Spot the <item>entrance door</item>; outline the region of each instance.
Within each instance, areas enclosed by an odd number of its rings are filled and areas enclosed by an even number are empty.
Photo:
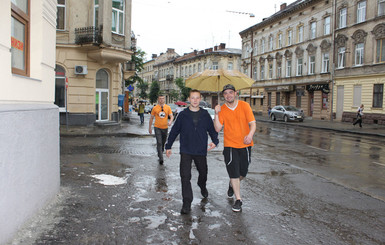
[[[309,116],[311,117],[313,116],[314,102],[314,92],[309,92]]]
[[[344,86],[338,86],[337,89],[337,97],[336,114],[336,119],[338,120],[342,120],[343,109],[344,105]]]
[[[105,121],[109,120],[109,92],[108,85],[109,83],[108,74],[103,68],[96,73],[96,84],[95,103],[95,107],[96,121]]]

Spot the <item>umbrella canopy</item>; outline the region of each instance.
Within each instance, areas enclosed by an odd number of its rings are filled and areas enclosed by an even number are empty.
[[[224,86],[228,84],[232,84],[235,88],[237,90],[251,87],[254,81],[246,75],[236,70],[225,70],[219,69],[221,70],[205,70],[202,72],[198,72],[186,79],[186,86],[191,88],[205,91],[220,92]]]
[[[187,103],[182,101],[178,101],[173,104],[178,105],[183,105],[181,106],[186,105],[187,105]]]

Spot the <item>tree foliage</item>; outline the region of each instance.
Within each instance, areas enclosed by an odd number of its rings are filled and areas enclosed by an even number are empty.
[[[139,97],[143,99],[147,99],[148,95],[147,92],[149,85],[147,82],[141,81],[137,83],[137,89],[139,89],[140,90]]]
[[[185,87],[185,83],[183,78],[177,78],[176,80],[175,78],[175,83],[179,88],[181,90],[180,99],[182,101],[186,101],[189,96],[189,95],[191,88]]]
[[[136,49],[138,50],[132,55],[131,60],[131,64],[132,62],[135,66],[135,75],[126,80],[125,81],[125,85],[126,87],[133,84],[143,82],[142,78],[138,75],[144,68],[143,66],[144,64],[144,58],[146,54],[145,52],[140,49]]]
[[[169,92],[169,96],[172,101],[175,101],[179,99],[179,92],[174,90],[173,90]]]
[[[157,81],[153,81],[151,84],[149,96],[150,102],[152,104],[156,102],[160,91],[160,86],[158,82]]]

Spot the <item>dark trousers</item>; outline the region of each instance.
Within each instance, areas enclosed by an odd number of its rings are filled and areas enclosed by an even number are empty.
[[[362,117],[360,116],[358,116],[356,120],[353,124],[354,125],[356,125],[358,123],[361,128],[362,126]]]
[[[139,113],[141,124],[145,123],[144,122],[144,113]]]
[[[190,206],[193,199],[193,193],[190,180],[191,180],[191,168],[193,159],[199,174],[197,184],[201,189],[205,189],[206,187],[207,175],[208,171],[207,162],[206,156],[191,155],[182,153],[180,163],[180,174],[181,178],[182,190],[183,206]]]
[[[155,129],[155,135],[157,143],[157,149],[159,160],[163,161],[163,153],[165,144],[167,139],[168,129],[169,128],[164,129],[156,128],[155,126],[154,131]]]

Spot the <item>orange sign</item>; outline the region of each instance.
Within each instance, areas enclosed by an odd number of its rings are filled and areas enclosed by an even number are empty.
[[[24,51],[24,43],[13,37],[11,37],[11,46],[22,51]]]

